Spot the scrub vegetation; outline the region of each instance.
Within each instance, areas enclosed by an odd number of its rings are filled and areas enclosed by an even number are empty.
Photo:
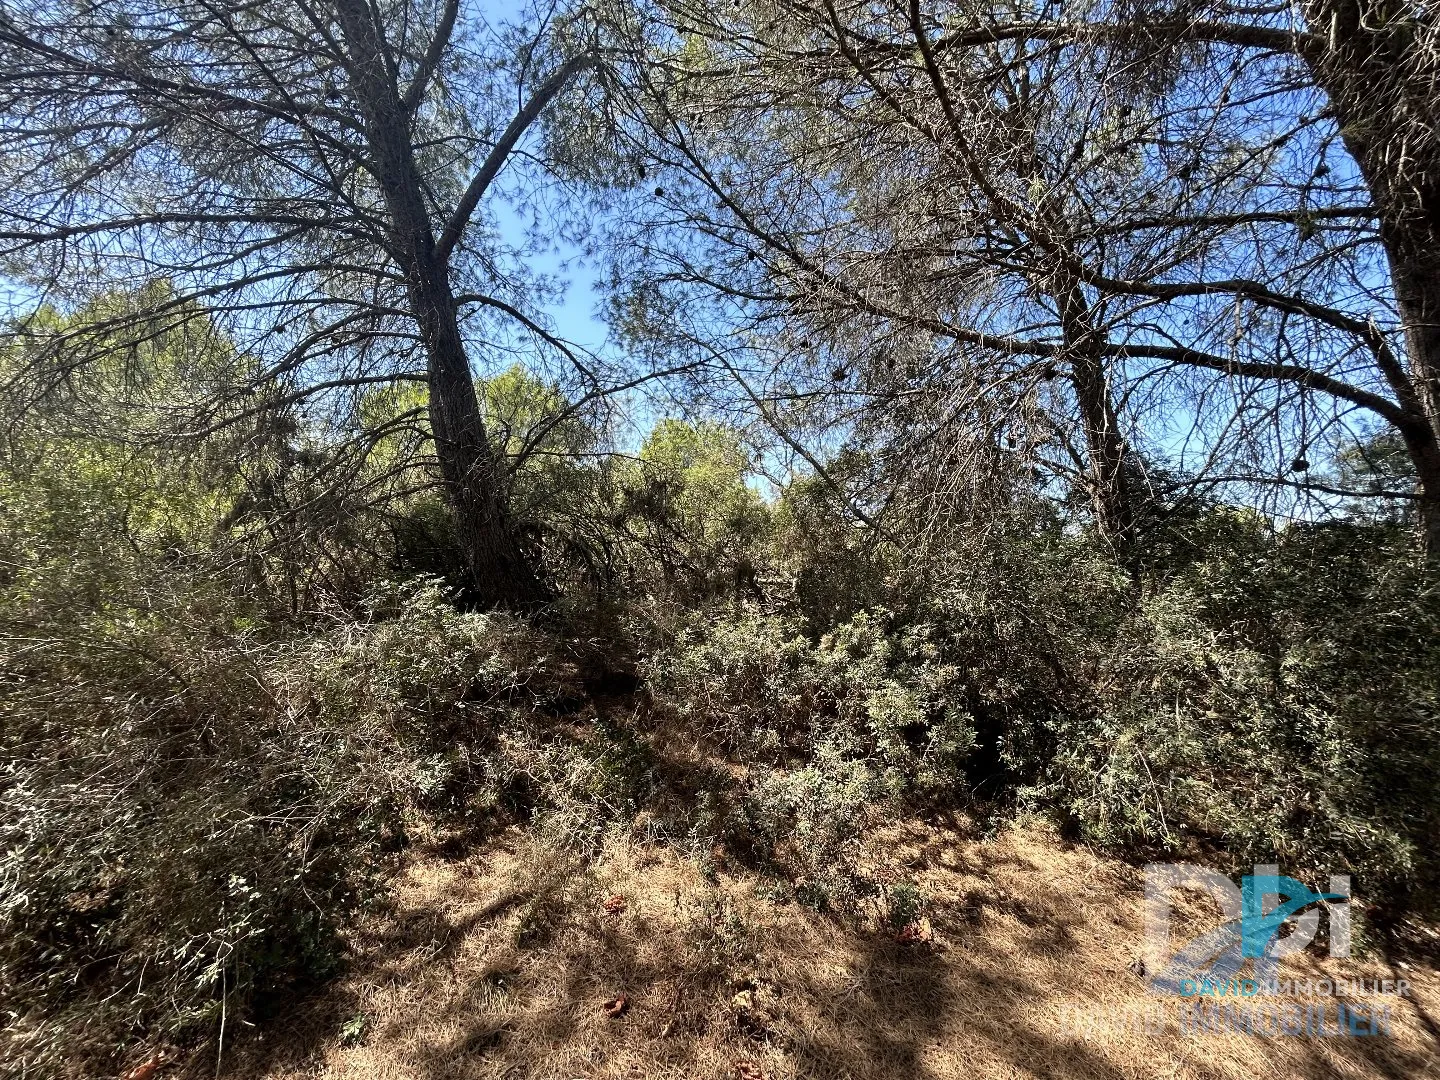
[[[22,1077],[198,1075],[819,1076],[1422,1075],[1437,1062],[1433,920],[1440,900],[1440,305],[1440,22],[1429,4],[1378,0],[879,3],[558,1],[512,11],[456,0],[287,0],[264,4],[56,0],[0,16],[0,797],[0,1073]],[[1164,1044],[1127,1028],[1075,1042],[1056,1010],[1139,1005],[1139,863],[1189,860],[1233,874],[1267,863],[1306,883],[1353,875],[1356,960],[1297,959],[1307,973],[1411,981],[1392,1041]],[[557,314],[567,275],[596,274],[594,319]]]

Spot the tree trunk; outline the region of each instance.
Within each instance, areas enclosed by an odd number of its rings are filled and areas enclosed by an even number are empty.
[[[1417,267],[1408,259],[1399,262],[1392,253],[1390,261],[1405,330],[1407,356],[1416,387],[1421,413],[1400,430],[1418,476],[1418,514],[1427,561],[1440,566],[1440,274],[1430,267]],[[1428,230],[1430,250],[1440,255],[1440,227]]]
[[[1071,369],[1071,380],[1079,408],[1089,462],[1091,499],[1098,527],[1124,564],[1129,565],[1136,537],[1136,515],[1130,481],[1127,450],[1110,395],[1100,332],[1094,326],[1088,303],[1078,282],[1064,274],[1054,294]]]
[[[453,510],[475,601],[484,606],[525,610],[543,603],[547,595],[519,540],[506,498],[508,482],[504,461],[487,439],[474,382],[459,332],[456,308],[443,266],[419,258],[407,271],[407,289],[426,351],[431,426],[445,488]]]
[[[1418,509],[1427,560],[1440,564],[1440,138],[1433,130],[1433,118],[1440,113],[1440,98],[1413,21],[1408,18],[1409,5],[1385,0],[1307,0],[1304,13],[1314,34],[1327,38],[1327,46],[1304,55],[1318,84],[1328,95],[1345,144],[1367,182],[1378,217],[1404,334],[1407,367],[1384,371],[1393,393],[1411,419],[1400,428],[1418,480]]]
[[[445,260],[437,256],[435,235],[424,200],[409,127],[409,114],[387,58],[383,38],[366,0],[334,0],[347,51],[351,89],[364,115],[372,168],[388,208],[391,251],[405,275],[408,301],[426,353],[431,426],[446,492],[456,520],[474,601],[483,606],[528,609],[543,603],[547,594],[521,542],[508,506],[506,469],[501,455],[488,440],[458,322],[458,311]]]

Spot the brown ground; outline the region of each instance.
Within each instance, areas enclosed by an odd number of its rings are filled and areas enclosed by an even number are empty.
[[[1042,829],[1019,829],[990,840],[914,822],[873,840],[877,879],[916,883],[929,903],[918,941],[900,942],[877,917],[849,923],[766,898],[756,877],[724,871],[708,883],[694,864],[667,851],[616,838],[588,870],[514,831],[491,845],[456,858],[417,856],[397,884],[394,907],[356,931],[353,970],[340,983],[284,1020],[232,1039],[219,1075],[280,1080],[303,1077],[429,1080],[460,1078],[878,1078],[1221,1078],[1440,1077],[1440,975],[1429,966],[1302,957],[1294,975],[1409,979],[1416,992],[1395,1004],[1392,1037],[1342,1038],[1151,1034],[1102,1019],[1132,1017],[1154,1004],[1131,965],[1141,957],[1141,880],[1136,868],[1062,843]],[[611,1018],[604,1007],[624,994],[624,1012]],[[1098,1018],[1087,1033],[1076,1026],[1077,1014]]]

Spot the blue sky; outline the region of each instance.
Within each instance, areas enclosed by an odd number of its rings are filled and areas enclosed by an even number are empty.
[[[555,237],[553,252],[533,254],[528,260],[532,269],[566,282],[564,302],[546,305],[532,302],[526,310],[548,316],[550,327],[560,336],[593,352],[602,352],[608,336],[607,326],[597,317],[602,298],[595,288],[601,270],[594,260],[586,260],[579,250]],[[497,199],[492,207],[503,241],[517,249],[526,245],[525,223],[504,200]]]

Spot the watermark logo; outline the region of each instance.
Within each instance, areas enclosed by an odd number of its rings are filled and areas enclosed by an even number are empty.
[[[1130,968],[1146,978],[1148,993],[1143,1002],[1102,1003],[1070,1008],[1061,1021],[1075,1038],[1089,1038],[1116,1031],[1155,1037],[1221,1035],[1327,1037],[1389,1036],[1392,1028],[1392,1001],[1409,996],[1408,981],[1329,976],[1280,978],[1280,961],[1314,943],[1324,924],[1330,957],[1348,958],[1351,950],[1351,878],[1333,875],[1323,891],[1280,873],[1277,866],[1259,866],[1236,882],[1215,871],[1192,864],[1165,863],[1145,867],[1144,962]],[[1219,923],[1180,942],[1173,941],[1178,902],[1187,889],[1209,895],[1219,908]]]
[[[1349,957],[1351,944],[1350,901],[1351,887],[1348,875],[1331,875],[1327,891],[1321,893],[1290,877],[1281,875],[1277,866],[1256,866],[1253,874],[1242,876],[1238,885],[1217,871],[1186,863],[1158,863],[1145,867],[1145,942],[1150,990],[1189,997],[1199,993],[1251,996],[1278,977],[1280,959],[1304,950],[1318,935],[1322,911],[1328,914],[1328,944],[1331,957]],[[1185,888],[1208,894],[1221,908],[1221,925],[1197,936],[1172,951],[1172,919],[1177,893]]]

